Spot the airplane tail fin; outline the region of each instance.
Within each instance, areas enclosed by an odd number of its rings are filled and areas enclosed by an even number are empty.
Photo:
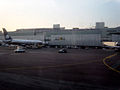
[[[12,39],[10,35],[9,37],[7,30],[4,28],[3,27],[4,39],[7,40],[11,40]]]

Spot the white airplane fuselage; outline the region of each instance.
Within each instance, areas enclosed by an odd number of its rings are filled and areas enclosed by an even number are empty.
[[[24,46],[34,46],[39,47],[39,45],[43,45],[44,44],[43,41],[37,40],[32,40],[18,39],[13,39],[9,40],[4,40],[5,43],[13,45]]]
[[[27,40],[23,39],[25,40],[21,39],[13,39],[12,38],[11,43],[18,43],[31,44],[42,44],[42,41],[38,40]]]

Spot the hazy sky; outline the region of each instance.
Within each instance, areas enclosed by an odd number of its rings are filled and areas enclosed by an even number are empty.
[[[61,24],[61,26],[68,28],[78,27],[81,28],[87,28],[95,26],[95,22],[105,22],[106,24],[106,26],[113,27],[120,26],[120,0],[0,0],[0,31],[2,27],[4,27],[9,30],[15,30],[19,28],[37,28],[48,27],[52,27],[53,24]]]

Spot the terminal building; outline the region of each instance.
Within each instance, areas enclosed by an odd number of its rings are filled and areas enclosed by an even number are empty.
[[[28,29],[17,29],[17,30],[13,32],[9,32],[9,34],[13,37],[11,38],[20,39],[31,39],[40,40],[48,42],[50,46],[101,46],[103,45],[102,42],[112,42],[110,41],[116,42],[120,42],[120,27],[113,28],[109,28],[105,27],[105,23],[103,22],[97,22],[95,28],[89,29],[81,29],[77,28],[69,29],[65,29],[65,27],[60,27],[60,24],[55,24],[54,23],[53,28],[36,28],[30,29],[32,28]],[[3,39],[3,36],[0,32],[0,39]]]

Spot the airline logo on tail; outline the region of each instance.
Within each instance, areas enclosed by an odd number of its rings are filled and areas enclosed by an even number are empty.
[[[7,30],[4,28],[3,27],[3,31],[5,40],[11,40],[12,39],[8,34]]]

